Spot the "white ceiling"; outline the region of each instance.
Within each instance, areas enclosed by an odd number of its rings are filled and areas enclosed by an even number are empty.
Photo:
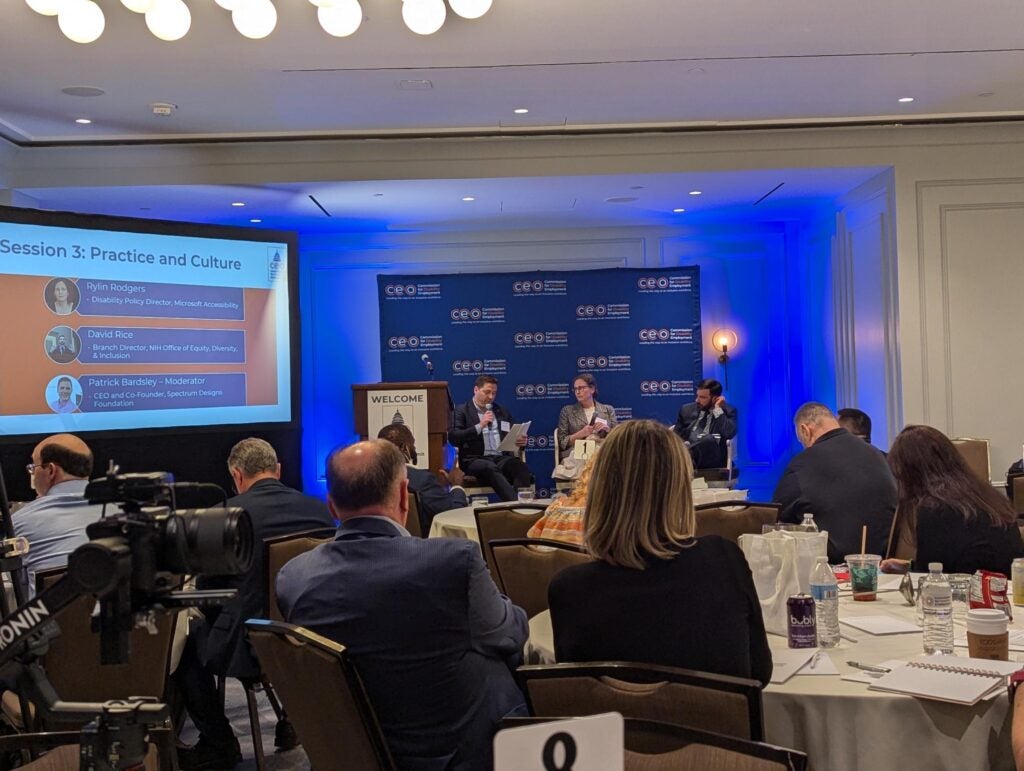
[[[449,13],[445,27],[430,38],[409,33],[400,19],[400,0],[362,0],[366,20],[352,38],[332,39],[318,28],[314,7],[303,0],[276,0],[280,21],[265,41],[244,40],[232,27],[229,14],[209,0],[189,0],[193,27],[182,41],[170,43],[152,38],[141,18],[114,0],[100,0],[107,28],[96,44],[80,45],[63,38],[54,19],[37,15],[21,0],[4,0],[0,34],[0,135],[20,146],[106,142],[273,137],[574,131],[864,121],[1024,117],[1024,0],[863,0],[859,3],[733,0],[698,3],[681,0],[496,0],[488,15],[471,22]],[[370,229],[422,229],[462,223],[469,227],[668,223],[673,205],[700,211],[678,193],[693,184],[721,191],[703,198],[704,207],[746,206],[782,181],[786,184],[761,206],[833,198],[878,170],[854,169],[843,172],[767,171],[693,179],[682,175],[588,178],[278,185],[240,190],[211,187],[24,190],[47,207],[204,221],[247,222],[250,215],[317,230],[328,225],[307,196],[314,195],[336,219],[350,218]],[[106,91],[96,98],[66,96],[61,88],[88,85]],[[148,105],[160,101],[179,106],[171,117],[153,116]],[[223,197],[246,199],[246,211],[223,214]],[[638,193],[639,202],[609,206],[604,198]],[[405,90],[402,81],[430,81],[428,90]],[[471,208],[461,202],[462,195],[477,195]],[[80,116],[94,121],[85,127],[73,123]]]

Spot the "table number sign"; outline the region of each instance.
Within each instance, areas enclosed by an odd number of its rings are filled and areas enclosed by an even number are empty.
[[[624,719],[618,712],[556,721],[501,730],[494,738],[494,771],[623,771],[624,745]]]

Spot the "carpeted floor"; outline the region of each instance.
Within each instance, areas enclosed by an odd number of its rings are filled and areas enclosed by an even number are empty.
[[[286,752],[274,753],[274,734],[276,723],[276,716],[262,692],[256,696],[260,709],[260,721],[267,771],[309,771],[310,765],[301,747]],[[257,768],[244,692],[239,682],[234,679],[228,679],[226,690],[226,713],[239,740],[244,758],[243,763],[236,767],[237,771],[253,771]],[[191,722],[187,722],[182,732],[182,740],[188,744],[194,743],[197,737]]]

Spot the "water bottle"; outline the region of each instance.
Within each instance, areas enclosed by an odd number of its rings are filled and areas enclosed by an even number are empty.
[[[921,592],[921,603],[923,614],[923,648],[927,655],[938,653],[953,654],[954,644],[952,609],[952,592],[950,583],[942,571],[942,563],[933,562],[928,564],[929,574],[922,583]]]
[[[818,556],[810,577],[810,593],[815,602],[817,622],[818,644],[820,648],[831,648],[836,646],[840,639],[840,634],[838,614],[838,586],[833,572],[827,561],[827,556]]]
[[[808,512],[803,515],[803,520],[799,529],[804,532],[820,532],[814,520],[813,513]]]

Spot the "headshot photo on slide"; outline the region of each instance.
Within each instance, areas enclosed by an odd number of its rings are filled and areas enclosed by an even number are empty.
[[[59,414],[66,414],[78,412],[83,396],[81,384],[73,377],[66,375],[60,375],[50,380],[45,391],[46,402],[52,411]]]
[[[55,363],[66,364],[76,359],[81,348],[81,339],[75,330],[69,326],[62,325],[51,328],[47,333],[44,340],[44,349],[48,357]]]
[[[77,285],[73,280],[62,277],[56,277],[49,281],[44,290],[44,297],[46,304],[52,312],[58,315],[69,315],[77,309],[80,301],[80,294]]]

